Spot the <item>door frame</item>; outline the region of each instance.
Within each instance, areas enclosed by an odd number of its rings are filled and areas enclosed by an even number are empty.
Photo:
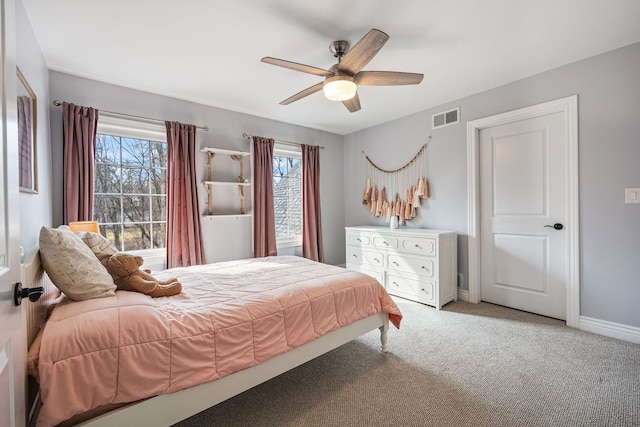
[[[566,250],[567,256],[566,279],[566,325],[577,328],[579,326],[580,304],[580,283],[579,279],[580,269],[579,244],[579,183],[578,160],[578,96],[575,95],[563,98],[511,111],[467,122],[467,165],[468,187],[468,241],[469,301],[478,304],[481,300],[480,204],[479,175],[479,132],[483,129],[559,112],[564,114],[566,148],[565,165],[566,223],[567,241]]]

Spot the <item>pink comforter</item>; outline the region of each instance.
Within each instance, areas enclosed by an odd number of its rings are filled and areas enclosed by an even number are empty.
[[[42,407],[38,419],[38,426],[52,426],[75,415],[103,405],[133,401],[179,390],[216,379],[257,364],[313,340],[326,333],[381,311],[389,313],[391,322],[398,328],[402,315],[379,282],[366,275],[296,257],[285,256],[236,261],[168,270],[155,274],[159,278],[178,277],[183,284],[183,292],[178,296],[154,299],[139,293],[118,291],[116,297],[62,303],[55,307],[43,331],[38,363]]]

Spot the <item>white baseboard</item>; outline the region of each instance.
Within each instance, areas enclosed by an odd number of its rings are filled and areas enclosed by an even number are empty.
[[[579,317],[579,329],[590,332],[638,344],[640,344],[640,328],[631,326],[624,325],[602,320],[581,316]]]
[[[640,344],[640,328],[611,322],[582,316],[580,316],[578,329],[593,333],[634,343]],[[469,302],[469,290],[458,289],[458,300]]]
[[[469,292],[468,290],[458,289],[457,292],[458,296],[458,300],[469,302]]]

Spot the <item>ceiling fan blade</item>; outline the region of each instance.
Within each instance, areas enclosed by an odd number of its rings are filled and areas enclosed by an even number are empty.
[[[312,94],[319,91],[323,89],[323,82],[319,83],[305,89],[286,99],[279,104],[281,105],[287,105],[293,102]]]
[[[357,85],[378,86],[408,85],[419,84],[423,79],[423,74],[415,73],[396,72],[388,71],[361,71],[356,76],[355,80]]]
[[[346,53],[338,65],[338,68],[354,75],[360,71],[367,64],[368,64],[383,46],[389,38],[388,34],[376,29],[372,29]]]
[[[349,111],[353,113],[361,109],[361,107],[359,97],[357,91],[355,95],[355,96],[347,100],[343,101],[342,102]]]
[[[294,62],[275,58],[269,57],[265,57],[261,59],[262,62],[302,72],[316,75],[321,76],[325,76],[333,74],[330,71],[315,67]]]

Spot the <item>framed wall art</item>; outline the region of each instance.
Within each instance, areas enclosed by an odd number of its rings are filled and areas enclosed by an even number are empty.
[[[19,181],[20,191],[34,193],[38,193],[37,158],[37,146],[36,142],[37,130],[37,97],[22,72],[17,68],[18,85],[17,90],[17,104],[19,159]]]

